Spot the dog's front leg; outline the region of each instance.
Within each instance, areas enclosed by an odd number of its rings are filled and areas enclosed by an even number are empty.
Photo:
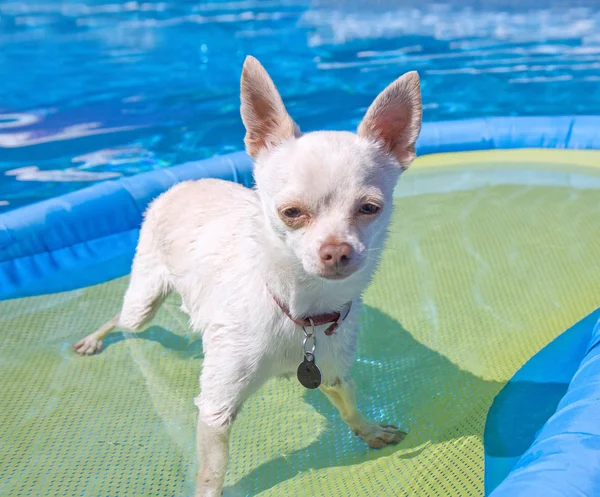
[[[386,424],[382,424],[368,420],[358,411],[357,407],[354,382],[350,376],[344,379],[338,379],[331,385],[322,385],[321,389],[333,404],[339,411],[342,418],[356,435],[360,436],[372,448],[380,448],[386,445],[399,443],[407,434],[395,426]]]
[[[252,349],[252,345],[236,338],[235,330],[222,330],[217,331],[211,341],[205,340],[205,357],[200,380],[200,395],[194,400],[199,409],[197,437],[197,447],[199,464],[196,497],[221,497],[229,456],[229,437],[234,419],[245,400],[268,379],[261,369],[262,362],[260,350]]]
[[[231,429],[231,424],[229,423],[222,426],[212,426],[205,423],[200,416],[198,421],[197,442],[197,448],[200,465],[200,469],[197,475],[197,490],[196,497],[220,497],[222,494],[222,489],[226,473],[229,454],[229,436]]]

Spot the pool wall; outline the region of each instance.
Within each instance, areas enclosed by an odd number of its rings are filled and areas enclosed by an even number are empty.
[[[100,183],[85,189],[25,207],[0,215],[0,300],[65,291],[95,284],[125,275],[129,272],[144,211],[151,200],[178,182],[205,177],[221,178],[249,186],[253,184],[251,159],[241,152],[172,167],[117,180]],[[521,457],[498,457],[486,455],[486,492],[498,497],[511,496],[600,495],[600,439],[597,420],[600,416],[600,364],[597,345],[600,341],[600,326],[592,327],[598,316],[586,320],[586,327],[573,346],[569,360],[572,376],[562,379],[567,393],[558,404],[556,412],[544,425],[531,446]],[[449,152],[534,148],[567,149],[600,149],[600,116],[555,117],[506,117],[425,123],[417,145],[419,155]],[[582,336],[591,340],[586,350],[582,345]],[[493,427],[489,417],[485,437]]]

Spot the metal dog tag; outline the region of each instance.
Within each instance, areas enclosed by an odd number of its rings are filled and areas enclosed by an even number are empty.
[[[306,353],[303,362],[299,366],[297,372],[297,377],[300,383],[307,389],[315,389],[319,387],[321,383],[321,372],[314,361],[314,357],[311,353]]]

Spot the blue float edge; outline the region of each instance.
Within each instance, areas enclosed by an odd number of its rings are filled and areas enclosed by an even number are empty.
[[[560,401],[555,412],[542,427],[531,446],[521,457],[505,479],[490,493],[490,497],[545,497],[596,496],[600,494],[600,413],[600,309],[584,320],[591,337],[584,356],[571,380],[567,391]]]
[[[65,291],[100,283],[125,275],[129,272],[144,211],[150,201],[178,182],[208,177],[234,181],[250,187],[253,183],[252,162],[245,153],[239,152],[201,161],[197,161],[117,180],[99,183],[82,190],[31,205],[0,215],[0,300]],[[595,488],[599,488],[600,466],[595,450],[599,447],[598,429],[593,426],[593,419],[600,419],[599,405],[600,361],[596,359],[600,332],[597,326],[588,352],[557,411],[506,479],[493,493],[494,497],[527,495],[551,497],[555,488],[576,488],[584,482],[592,482]],[[553,117],[500,117],[424,123],[417,146],[419,155],[480,150],[529,148],[600,149],[600,116],[557,116]],[[583,417],[572,424],[577,431],[566,425],[564,420],[579,414]],[[594,461],[594,472],[581,473],[586,461]],[[584,428],[585,443],[576,444]],[[570,458],[575,454],[585,458],[574,463]],[[565,474],[568,464],[578,469]]]
[[[589,348],[600,314],[599,308],[567,329],[528,360],[508,381],[496,397],[488,412],[484,434],[485,468],[485,495],[490,496],[504,481],[507,486],[516,475],[507,478],[535,441],[550,418],[556,413],[560,403],[569,389],[570,384]],[[509,490],[507,495],[500,490],[502,496],[513,494]]]
[[[0,215],[0,300],[65,291],[101,283],[129,273],[131,264],[144,211],[151,201],[176,183],[206,177],[219,178],[251,186],[253,182],[251,160],[245,153],[239,152],[201,161],[191,162],[122,179],[102,182],[81,190],[34,204]]]

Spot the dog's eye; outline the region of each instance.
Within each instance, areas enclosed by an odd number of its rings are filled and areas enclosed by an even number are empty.
[[[283,215],[288,218],[293,219],[300,217],[302,215],[302,211],[298,208],[292,207],[284,210],[282,212]]]
[[[373,215],[379,212],[380,208],[378,205],[370,203],[366,203],[362,205],[361,206],[359,210],[360,213],[366,215]]]

